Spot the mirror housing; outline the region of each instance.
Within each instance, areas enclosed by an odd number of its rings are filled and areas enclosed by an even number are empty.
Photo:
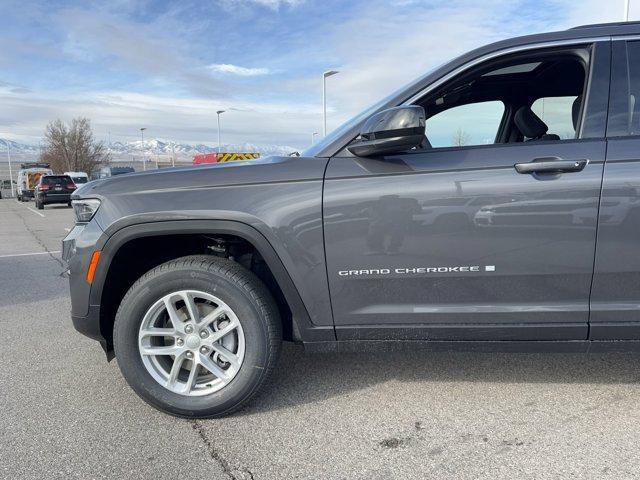
[[[373,115],[363,124],[358,140],[347,148],[352,154],[362,157],[377,156],[402,152],[420,146],[425,138],[425,121],[426,115],[423,107],[415,104],[410,106],[400,106],[384,110]]]

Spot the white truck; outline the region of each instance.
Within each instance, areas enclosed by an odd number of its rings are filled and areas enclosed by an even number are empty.
[[[17,180],[17,200],[25,202],[34,197],[34,190],[40,179],[44,175],[49,175],[53,174],[49,164],[43,163],[23,163],[18,173]]]
[[[89,180],[89,176],[86,172],[76,171],[67,171],[62,174],[70,176],[73,181],[76,185],[80,185],[88,182]]]

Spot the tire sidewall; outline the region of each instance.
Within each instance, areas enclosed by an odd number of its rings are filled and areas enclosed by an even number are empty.
[[[157,407],[181,416],[208,416],[222,414],[247,398],[259,385],[269,360],[268,332],[254,298],[244,289],[222,275],[192,265],[187,268],[162,269],[142,282],[135,285],[125,297],[116,316],[116,328],[114,334],[114,346],[120,369],[134,390],[147,402]],[[201,396],[183,396],[170,391],[159,384],[148,372],[142,361],[138,345],[138,334],[143,317],[152,305],[167,294],[188,289],[206,292],[218,297],[232,309],[241,323],[245,338],[245,355],[240,370],[230,383],[214,393]]]

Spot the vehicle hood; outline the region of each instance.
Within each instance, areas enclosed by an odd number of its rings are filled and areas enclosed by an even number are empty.
[[[139,194],[148,192],[173,190],[177,191],[216,187],[223,187],[307,180],[322,178],[327,159],[320,159],[313,157],[285,157],[274,156],[256,160],[231,162],[183,167],[165,168],[116,176],[90,182],[79,187],[72,198],[102,197],[124,194]]]

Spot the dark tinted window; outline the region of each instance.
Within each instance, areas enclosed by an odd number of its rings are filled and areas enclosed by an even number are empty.
[[[640,42],[631,42],[617,41],[613,43],[612,76],[609,119],[607,132],[607,136],[627,136],[640,134]]]
[[[42,183],[52,185],[61,184],[72,183],[71,177],[67,176],[44,176],[41,181]]]

